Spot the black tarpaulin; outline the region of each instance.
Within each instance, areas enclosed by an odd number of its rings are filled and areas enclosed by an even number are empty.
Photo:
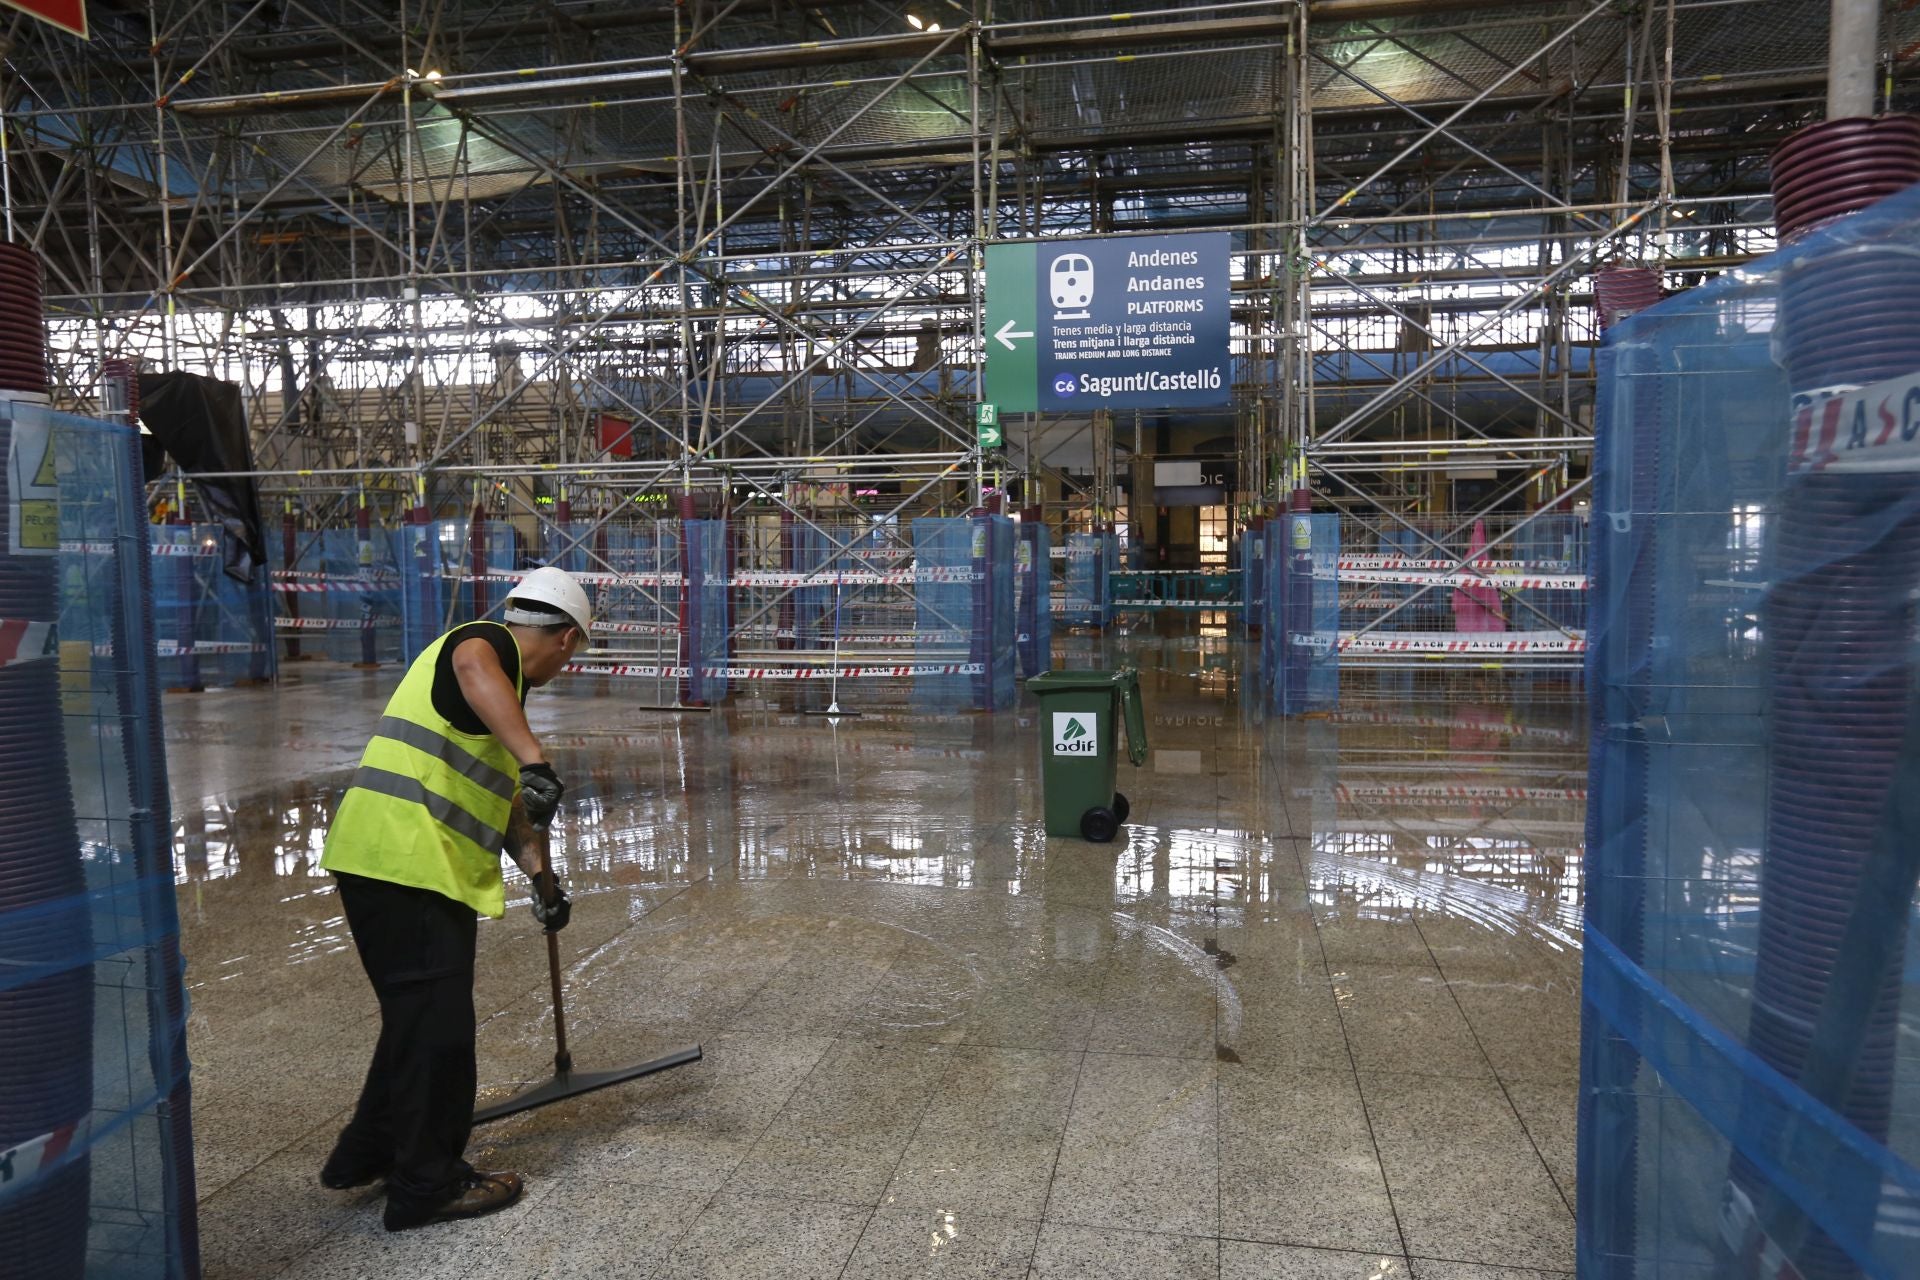
[[[140,418],[152,434],[144,438],[146,473],[150,478],[161,473],[164,452],[190,478],[197,473],[250,471],[254,468],[240,387],[235,384],[184,371],[140,375]],[[240,582],[251,582],[256,568],[265,561],[265,542],[256,486],[252,478],[193,480],[208,509],[223,528],[224,572]]]

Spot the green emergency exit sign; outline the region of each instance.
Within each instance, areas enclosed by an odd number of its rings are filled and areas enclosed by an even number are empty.
[[[981,403],[976,406],[976,426],[978,447],[982,449],[996,449],[1004,446],[1004,435],[999,421],[998,406],[992,403]]]

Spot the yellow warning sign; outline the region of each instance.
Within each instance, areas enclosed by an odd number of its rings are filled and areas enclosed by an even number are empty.
[[[15,406],[8,452],[8,531],[10,552],[17,555],[57,555],[60,546],[59,489],[53,428],[45,413],[26,406]]]

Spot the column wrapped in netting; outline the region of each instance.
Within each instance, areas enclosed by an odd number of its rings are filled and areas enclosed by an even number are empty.
[[[1105,627],[1111,619],[1108,601],[1109,535],[1096,532],[1068,533],[1066,545],[1065,605],[1060,615],[1062,623],[1069,626]]]
[[[1920,1274],[1920,1130],[1911,1122],[1920,1070],[1920,980],[1906,954],[1920,864],[1920,717],[1914,598],[1920,590],[1920,327],[1908,318],[1920,277],[1920,188],[1818,230],[1796,245],[1621,322],[1600,361],[1588,661],[1594,725],[1590,783],[1578,1209],[1581,1274],[1600,1277],[1695,1274],[1905,1277]]]
[[[1266,617],[1262,631],[1261,668],[1273,711],[1284,716],[1334,708],[1339,700],[1339,630],[1341,617],[1338,574],[1340,518],[1336,513],[1312,514],[1297,511],[1269,521],[1267,543]]]
[[[1266,592],[1266,516],[1256,516],[1251,519],[1239,534],[1236,547],[1236,566],[1239,570],[1242,599],[1241,617],[1244,625],[1251,630],[1260,628],[1264,624]]]
[[[1021,521],[1017,528],[1018,540],[1015,551],[1015,578],[1019,668],[1021,676],[1031,676],[1051,669],[1052,635],[1050,533],[1043,519]]]
[[[915,647],[912,674],[914,706],[932,710],[974,709],[989,710],[1011,706],[1016,695],[1013,601],[1013,522],[1005,517],[918,518],[912,525]],[[964,637],[966,661],[954,663],[951,635]]]
[[[0,758],[0,948],[0,1026],[10,1065],[0,1076],[0,1255],[9,1271],[43,1280],[75,1280],[83,1275],[175,1280],[199,1275],[183,984],[172,883],[171,841],[155,642],[154,587],[136,436],[131,429],[57,415],[38,407],[0,403],[0,456],[9,459],[0,498],[8,523],[0,539]]]
[[[688,670],[682,692],[682,701],[690,705],[715,705],[725,699],[728,687],[728,606],[729,578],[727,521],[716,519],[691,519],[683,521],[684,573],[683,659]]]
[[[454,585],[448,580],[440,526],[430,521],[411,519],[392,534],[401,579],[402,661],[410,663],[445,630],[449,613],[449,595]]]
[[[1015,545],[1018,532],[1014,521],[1004,516],[973,517],[972,562],[975,609],[972,630],[972,661],[983,669],[976,677],[973,706],[984,711],[1011,707],[1017,699],[1017,621],[1015,613]]]

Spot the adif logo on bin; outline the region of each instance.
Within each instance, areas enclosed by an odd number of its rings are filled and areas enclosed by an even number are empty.
[[[1053,754],[1063,756],[1094,756],[1097,751],[1097,715],[1089,713],[1053,713]]]

